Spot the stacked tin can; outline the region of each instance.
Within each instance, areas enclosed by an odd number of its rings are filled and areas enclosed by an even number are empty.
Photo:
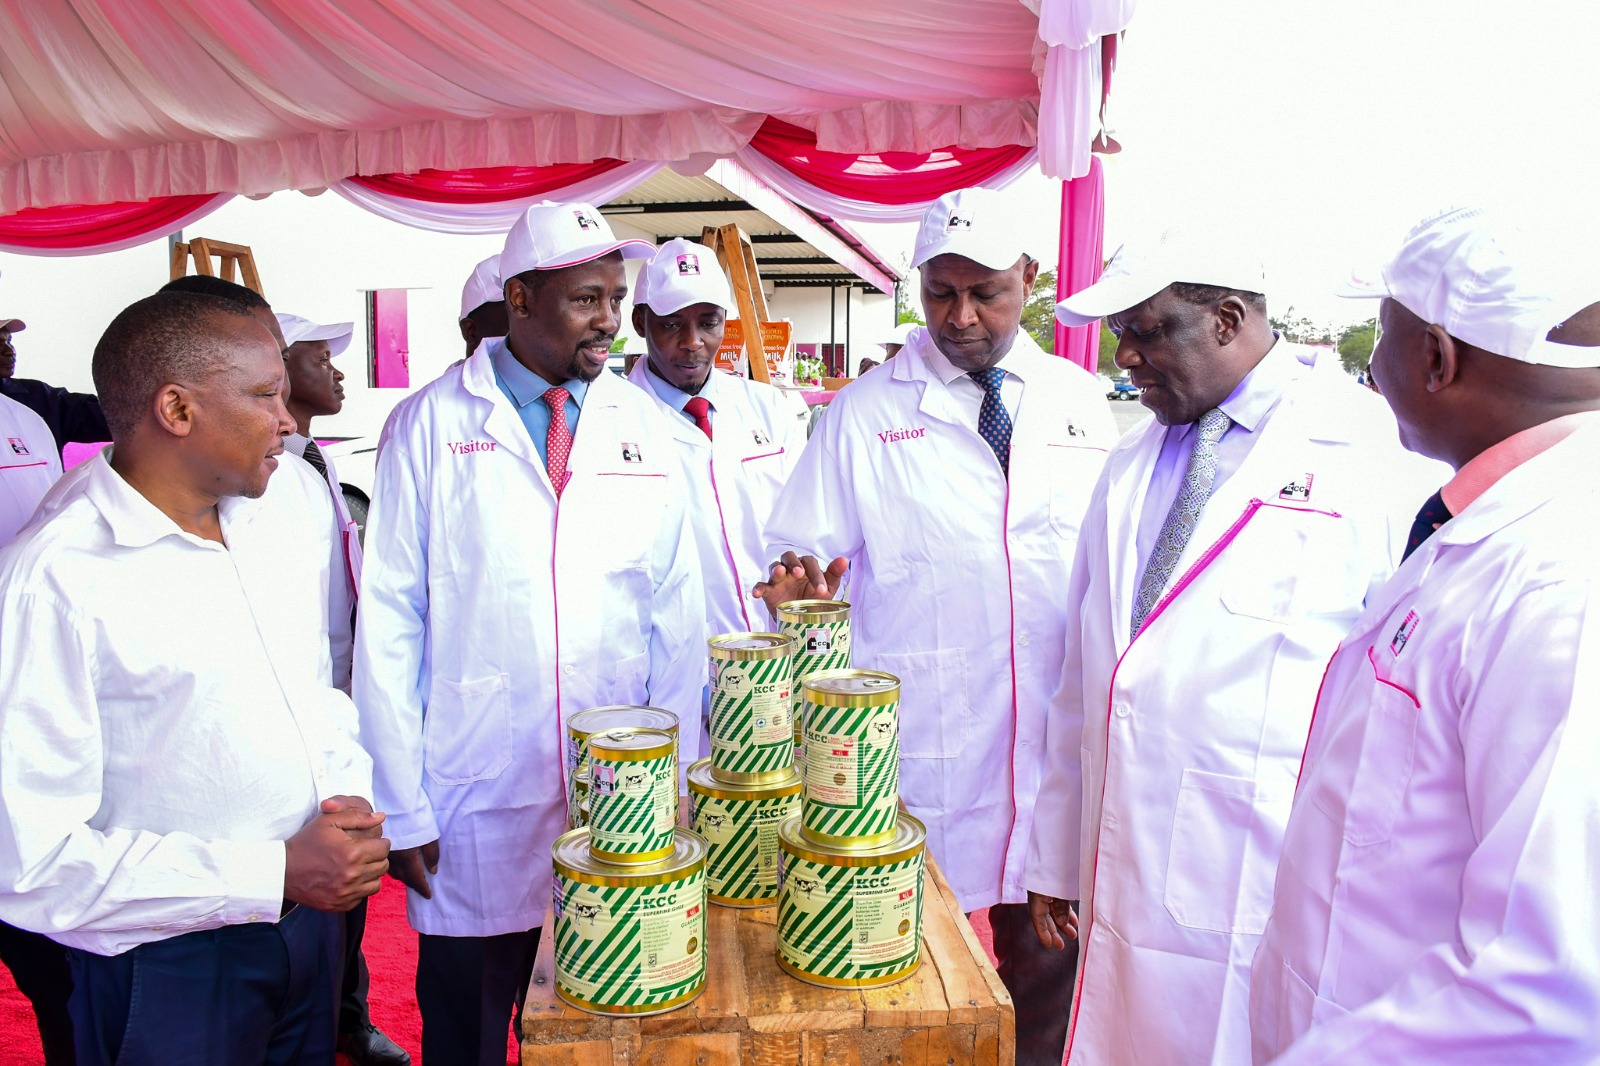
[[[678,827],[677,719],[669,712],[647,707],[607,707],[581,712],[569,721],[569,811],[579,809],[579,782],[586,782],[587,824],[570,829],[552,846],[555,984],[558,996],[580,1009],[602,1014],[642,1015],[671,1010],[695,998],[703,989],[706,970],[706,844],[697,834]]]
[[[708,642],[711,669],[710,756],[689,767],[688,784],[694,829],[706,839],[708,896],[714,904],[739,907],[769,906],[777,901],[779,824],[798,810],[801,782],[793,766],[792,688],[793,643],[778,633],[737,633],[712,637]]]
[[[844,601],[828,600],[796,600],[780,604],[776,613],[779,631],[794,643],[793,722],[796,767],[803,772],[804,764],[803,712],[803,681],[814,673],[849,668],[851,663],[850,605]]]
[[[920,965],[926,827],[899,809],[899,679],[889,673],[835,668],[811,674],[800,683],[804,754],[801,812],[784,823],[779,832],[780,880],[778,920],[778,963],[800,980],[831,987],[873,987],[905,979]]]

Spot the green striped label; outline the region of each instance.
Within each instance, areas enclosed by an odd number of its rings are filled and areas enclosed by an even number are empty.
[[[792,679],[793,689],[793,713],[798,721],[802,713],[804,701],[802,683],[805,678],[822,671],[849,668],[851,664],[851,634],[849,618],[831,622],[779,622],[778,629],[781,634],[790,638],[795,648]]]
[[[553,890],[556,940],[554,950],[556,988],[566,996],[596,1007],[634,1010],[677,1000],[697,990],[705,980],[705,874],[698,865],[682,879],[665,884],[636,887],[588,885],[556,873]]]
[[[826,865],[785,853],[778,914],[779,957],[796,970],[813,977],[842,982],[856,982],[897,975],[918,963],[921,943],[924,860],[922,853],[893,865],[859,867]]]
[[[805,712],[804,793],[802,824],[806,831],[828,837],[872,837],[894,831],[898,802],[899,749],[897,701],[876,707],[837,707],[807,703]]]
[[[779,854],[778,827],[783,820],[799,811],[800,796],[796,794],[752,800],[737,800],[692,793],[694,829],[708,841],[707,876],[708,893],[713,900],[743,903],[771,903],[777,899]]]
[[[604,759],[590,753],[589,823],[592,847],[597,855],[622,856],[654,853],[672,849],[676,824],[677,776],[675,758],[669,754],[653,760],[628,761]]]
[[[713,686],[710,711],[711,758],[714,770],[727,774],[755,774],[782,771],[792,764],[792,660],[788,655],[766,660],[742,661],[713,659]]]

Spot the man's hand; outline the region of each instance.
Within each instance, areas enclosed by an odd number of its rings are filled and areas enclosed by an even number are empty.
[[[319,815],[287,841],[284,899],[324,911],[347,911],[378,891],[383,873],[388,869],[389,841],[378,834],[385,815],[372,812],[363,799],[339,796],[324,801]]]
[[[1075,901],[1066,901],[1032,892],[1028,892],[1029,912],[1038,940],[1044,947],[1059,950],[1065,949],[1067,939],[1076,940],[1078,935],[1078,920]]]
[[[793,552],[786,552],[780,561],[772,565],[769,580],[755,585],[751,593],[751,598],[762,600],[775,617],[779,604],[800,599],[833,599],[848,569],[848,560],[840,556],[825,567],[815,556],[798,556]]]
[[[439,842],[437,839],[421,846],[393,851],[389,857],[389,873],[425,899],[431,899],[432,895],[428,875],[437,873],[439,857]]]

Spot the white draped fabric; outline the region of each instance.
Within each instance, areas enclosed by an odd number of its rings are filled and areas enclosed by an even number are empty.
[[[1065,177],[1081,172],[1098,107],[1096,35],[1125,25],[1133,0],[1041,0],[962,0],[606,0],[25,0],[0,0],[0,215],[30,207],[143,200],[174,195],[328,188],[350,175],[509,165],[533,166],[607,159],[662,161],[736,154],[769,114],[816,131],[821,150],[853,153],[1040,144],[1042,168]],[[1035,54],[1047,46],[1042,103]]]
[[[579,182],[535,196],[491,203],[438,203],[395,196],[368,188],[346,179],[330,187],[339,196],[387,219],[430,231],[463,234],[504,234],[528,205],[546,199],[602,204],[629,191],[659,171],[664,164],[657,162],[638,161],[625,164],[596,178]]]

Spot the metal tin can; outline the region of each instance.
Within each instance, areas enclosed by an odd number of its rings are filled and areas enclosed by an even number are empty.
[[[707,842],[707,897],[715,904],[737,907],[757,907],[774,905],[778,896],[778,827],[784,820],[799,812],[802,783],[792,769],[785,780],[767,784],[743,785],[725,783],[717,777],[709,759],[702,759],[691,766],[687,775],[693,827]]]
[[[792,640],[777,633],[739,633],[716,636],[707,641],[713,670],[709,723],[712,765],[718,778],[729,783],[752,784],[785,780],[791,772],[793,760]]]
[[[890,984],[908,977],[920,965],[925,857],[925,826],[912,816],[902,813],[889,843],[871,850],[837,848],[814,842],[803,832],[799,818],[790,818],[780,828],[781,885],[777,919],[777,961],[783,969],[803,981],[828,987],[868,987]]]
[[[572,775],[572,801],[569,805],[569,830],[586,825],[588,812],[589,771],[586,767]]]
[[[678,829],[667,859],[647,866],[618,867],[594,860],[586,828],[558,837],[552,849],[554,872],[553,887],[555,991],[563,1001],[588,1012],[611,1015],[647,1015],[671,1010],[694,999],[704,987],[706,969],[705,844],[695,833]]]
[[[807,835],[814,841],[838,846],[875,847],[894,838],[898,805],[899,757],[898,718],[899,679],[890,674],[863,670],[842,670],[813,675],[804,682],[805,782],[802,818]]]
[[[588,738],[589,822],[590,841],[596,860],[613,864],[647,864],[659,861],[672,853],[678,806],[676,755],[671,737],[658,729],[615,728],[593,734]]]
[[[657,729],[670,733],[673,738],[676,754],[679,722],[677,715],[664,709],[645,706],[618,705],[590,708],[574,714],[567,720],[565,754],[568,788],[569,825],[577,825],[579,798],[576,788],[577,775],[587,769],[586,744],[591,734],[613,728],[626,727]]]
[[[851,662],[850,604],[834,600],[796,600],[780,604],[776,612],[779,632],[794,642],[793,692],[795,720],[799,722],[803,709],[802,682],[816,672],[850,668]]]

